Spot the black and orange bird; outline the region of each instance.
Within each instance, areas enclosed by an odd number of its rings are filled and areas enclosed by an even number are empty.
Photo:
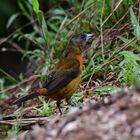
[[[93,34],[89,34],[81,33],[82,34],[73,35],[69,40],[67,46],[62,55],[62,56],[59,61],[55,66],[54,68],[47,77],[47,80],[43,86],[32,93],[23,97],[21,97],[14,101],[13,104],[17,104],[34,98],[39,96],[40,95],[44,96],[49,99],[49,98],[53,99],[57,101],[57,106],[59,110],[60,114],[62,114],[60,106],[60,103],[62,99],[65,99],[67,103],[70,103],[71,97],[78,87],[80,83],[81,75],[83,67],[83,62],[82,51],[84,46],[86,46],[86,44],[91,42],[93,37]]]

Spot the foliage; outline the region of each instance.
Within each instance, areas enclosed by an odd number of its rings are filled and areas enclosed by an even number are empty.
[[[51,104],[47,103],[46,102],[44,99],[45,98],[40,97],[41,103],[42,101],[43,106],[40,107],[42,108],[35,108],[35,112],[36,111],[40,114],[44,116],[48,116],[52,115],[54,111],[52,107],[52,103],[54,107],[54,103],[52,102]]]

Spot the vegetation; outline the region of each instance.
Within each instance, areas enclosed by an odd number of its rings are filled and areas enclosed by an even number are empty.
[[[42,81],[40,84],[44,81],[49,70],[53,68],[53,64],[59,59],[63,50],[66,46],[67,41],[70,35],[83,32],[90,33],[94,33],[95,37],[91,45],[84,49],[84,67],[80,89],[73,97],[73,101],[75,105],[79,105],[79,101],[86,96],[104,95],[104,94],[118,90],[118,89],[126,86],[131,87],[139,86],[140,80],[140,47],[139,49],[140,41],[140,26],[139,22],[140,18],[140,10],[139,0],[84,0],[80,1],[76,0],[71,0],[63,2],[59,0],[52,1],[52,7],[48,10],[44,12],[41,8],[38,0],[19,0],[17,1],[20,12],[13,14],[9,19],[7,23],[7,28],[15,28],[15,31],[10,34],[5,38],[0,40],[0,45],[1,45],[7,42],[11,42],[11,46],[14,43],[18,44],[15,50],[22,53],[22,60],[27,59],[29,63],[29,66],[26,70],[27,75],[25,77],[25,73],[20,74],[18,79],[9,74],[4,70],[0,68],[0,71],[4,74],[0,79],[0,87],[1,91],[0,96],[0,100],[4,100],[8,97],[9,87],[7,87],[6,82],[7,81],[12,85],[20,88],[17,94],[27,94],[30,90],[32,84],[26,86],[22,86],[26,79],[30,81],[33,76],[37,77],[41,77]],[[44,116],[52,116],[55,111],[53,102],[45,104],[44,99],[41,99],[42,105],[41,107],[34,108],[34,111]],[[18,23],[22,17],[28,22],[21,26]],[[20,125],[18,121],[18,130]],[[34,63],[34,66],[30,65]]]

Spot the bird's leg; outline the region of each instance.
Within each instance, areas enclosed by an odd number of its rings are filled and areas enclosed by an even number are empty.
[[[60,105],[60,101],[59,99],[56,103],[60,113],[61,116],[62,114],[62,113]]]

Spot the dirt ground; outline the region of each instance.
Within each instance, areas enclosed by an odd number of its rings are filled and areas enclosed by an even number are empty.
[[[85,102],[82,106],[78,108],[79,107],[72,108],[70,112],[66,115],[65,116],[61,116],[57,115],[50,118],[46,117],[41,118],[37,118],[42,122],[40,126],[39,123],[32,125],[31,129],[22,131],[17,137],[13,138],[8,138],[8,140],[64,140],[140,140],[140,89],[135,90],[125,89],[124,90],[117,93],[113,95],[105,96],[101,98],[92,97]]]

